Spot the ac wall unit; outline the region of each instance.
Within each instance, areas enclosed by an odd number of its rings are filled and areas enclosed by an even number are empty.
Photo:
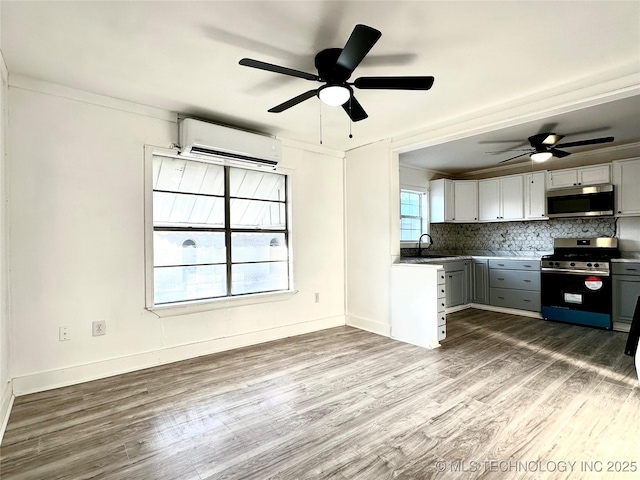
[[[181,149],[181,155],[186,154],[218,163],[254,167],[275,169],[281,157],[282,149],[281,141],[274,138],[188,118],[180,121],[179,126],[179,134]]]

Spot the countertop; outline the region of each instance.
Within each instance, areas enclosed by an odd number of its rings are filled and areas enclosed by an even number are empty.
[[[510,259],[530,261],[540,261],[541,257],[552,252],[540,251],[501,251],[479,250],[466,251],[446,252],[442,252],[425,250],[422,257],[400,257],[399,263],[419,264],[424,263],[435,263],[449,261],[479,259],[501,259],[506,260]]]
[[[627,262],[640,262],[640,252],[638,251],[627,251],[625,252],[620,252],[620,258],[614,259],[612,259],[612,262],[620,263]]]
[[[535,251],[524,251],[520,252],[512,251],[483,251],[479,250],[473,251],[461,251],[458,253],[431,251],[426,250],[422,257],[400,257],[399,263],[411,264],[434,263],[459,260],[470,260],[474,258],[481,259],[501,259],[506,260],[513,259],[529,261],[540,261],[543,255],[551,254],[553,252]],[[620,253],[620,258],[612,259],[612,262],[620,263],[629,262],[640,262],[640,251],[624,251]]]

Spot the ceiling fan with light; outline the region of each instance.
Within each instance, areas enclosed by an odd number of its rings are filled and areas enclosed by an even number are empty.
[[[315,65],[318,75],[247,58],[240,60],[241,65],[323,83],[319,88],[309,90],[278,105],[267,111],[274,113],[280,113],[296,105],[317,95],[323,103],[332,106],[341,106],[354,122],[364,120],[368,115],[353,94],[353,87],[360,89],[419,90],[429,90],[434,82],[434,76],[403,76],[361,77],[352,82],[348,81],[353,72],[365,57],[381,36],[381,32],[369,26],[357,24],[343,48],[330,48],[320,51],[315,57]]]
[[[606,137],[563,143],[558,143],[565,136],[552,133],[539,133],[527,138],[532,148],[526,149],[520,149],[523,153],[499,162],[504,163],[528,155],[535,162],[543,162],[548,160],[553,157],[562,158],[572,154],[558,148],[566,148],[596,144],[614,142],[614,137]],[[503,150],[506,151],[516,151],[514,150]]]

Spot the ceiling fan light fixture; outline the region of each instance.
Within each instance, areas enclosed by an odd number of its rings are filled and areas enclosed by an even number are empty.
[[[539,163],[544,162],[550,159],[553,155],[551,152],[545,151],[541,151],[543,152],[537,152],[530,155],[530,157],[534,162],[538,162]]]
[[[346,86],[342,85],[327,85],[319,89],[318,96],[323,103],[329,106],[340,106],[346,103],[350,98],[352,93],[351,89]]]

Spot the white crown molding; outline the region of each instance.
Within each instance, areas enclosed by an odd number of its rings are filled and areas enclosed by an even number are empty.
[[[612,157],[619,157],[614,160],[620,159],[620,154],[626,158],[636,157],[640,148],[640,143],[631,143],[631,144],[612,146],[595,150],[575,153],[571,155],[571,161],[587,160],[581,163],[589,164],[589,157],[605,157],[608,155]],[[466,172],[454,177],[460,179],[471,178],[478,175],[482,175],[497,172],[506,172],[521,169],[531,162],[518,162],[508,165],[503,165]],[[550,162],[535,163],[532,171],[542,171],[547,170],[551,171],[566,168],[566,166],[560,163],[549,161]],[[627,155],[624,152],[632,152]],[[448,173],[446,177],[452,177]],[[601,163],[609,163],[605,161]]]
[[[171,122],[177,123],[177,113],[153,107],[135,103],[73,88],[20,75],[9,73],[8,83],[9,87],[18,88],[40,93],[69,99],[95,105],[150,117]]]
[[[391,148],[399,153],[403,153],[460,139],[560,114],[633,96],[640,95],[640,72],[627,67],[623,75],[616,76],[610,73],[599,75],[561,86],[557,88],[500,104],[462,116],[448,119],[424,127],[418,132],[414,132],[394,137]]]
[[[283,146],[307,151],[336,157],[343,159],[345,158],[346,154],[342,151],[329,148],[320,145],[310,144],[305,142],[289,139],[287,138],[275,137],[281,140]]]

